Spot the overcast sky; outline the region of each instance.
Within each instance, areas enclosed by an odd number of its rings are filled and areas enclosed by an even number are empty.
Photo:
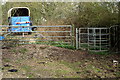
[[[61,2],[61,1],[65,2],[63,1],[68,2],[111,2],[112,1],[113,2],[120,1],[120,0],[27,0],[27,2],[40,2],[42,1],[43,2],[49,1],[48,2],[56,1]],[[7,1],[12,2],[26,2],[25,0],[2,0],[2,4],[5,4]]]

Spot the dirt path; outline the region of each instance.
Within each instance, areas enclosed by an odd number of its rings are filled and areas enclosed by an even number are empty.
[[[113,66],[113,60],[116,60],[120,62],[120,55],[116,54],[112,55],[104,55],[90,54],[85,51],[75,50],[73,50],[62,48],[52,46],[42,45],[36,45],[33,44],[29,45],[22,45],[17,47],[13,47],[8,49],[3,49],[3,75],[4,73],[3,77],[6,78],[12,78],[10,77],[17,78],[28,78],[26,77],[35,78],[40,78],[38,77],[45,78],[63,78],[61,77],[68,78],[96,78],[94,77],[101,78],[111,78],[120,77],[120,64],[116,65],[118,66]],[[16,69],[16,71],[11,72],[10,69]]]

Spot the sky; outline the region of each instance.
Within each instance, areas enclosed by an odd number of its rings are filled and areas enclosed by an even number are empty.
[[[114,1],[112,2],[117,1],[118,2],[119,1],[120,1],[120,0],[62,0],[63,1],[69,1],[67,2],[71,1],[75,2],[73,1],[78,2],[85,2],[83,1],[88,2],[86,1],[91,2],[89,1],[93,2],[91,1],[98,2],[96,1],[100,2],[102,2],[106,1],[104,2],[110,1],[108,2]],[[29,1],[32,2],[30,1],[34,2],[38,2],[41,1],[39,2],[44,1],[42,2],[51,1],[59,1],[57,2],[62,1],[60,0],[27,0],[28,3]],[[17,2],[15,1],[20,2],[22,2],[20,1],[25,2],[25,0],[9,0],[10,3],[11,2]],[[2,5],[4,5],[8,0],[2,0]]]

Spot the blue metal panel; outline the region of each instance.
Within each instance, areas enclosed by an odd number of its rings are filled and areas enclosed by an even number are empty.
[[[16,32],[31,32],[32,30],[32,28],[30,27],[23,27],[25,28],[21,27],[15,28],[13,27],[9,29],[9,31]]]
[[[2,36],[0,36],[0,40],[6,39]]]
[[[16,28],[12,27],[7,31],[16,32],[31,32],[32,30],[32,28],[28,27],[25,26],[31,26],[30,16],[19,16],[17,17],[12,17],[10,18],[10,22],[12,26],[19,26]],[[23,25],[24,27],[25,28],[22,27]],[[27,24],[27,22],[28,22],[28,23]],[[21,26],[21,27],[20,28],[20,26]]]
[[[30,23],[26,23],[26,22],[30,22],[30,16],[24,16],[20,17],[11,17],[10,21],[12,26],[30,26]],[[16,24],[19,23],[21,24]]]

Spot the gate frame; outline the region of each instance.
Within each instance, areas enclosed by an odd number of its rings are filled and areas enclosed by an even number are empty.
[[[106,36],[106,41],[108,36],[108,42],[106,42],[106,45],[104,45],[110,47],[110,28],[103,28],[102,26],[101,28],[95,28],[95,27],[91,27],[91,28],[90,27],[86,27],[86,28],[76,28],[76,49],[82,49],[82,50],[85,50],[85,48],[84,49],[81,47],[82,42],[81,42],[81,36],[83,34],[85,35],[86,34],[87,35],[87,42],[86,43],[83,43],[83,44],[86,44],[87,45],[87,49],[88,51],[93,51],[93,52],[103,52],[103,51],[108,51],[109,50],[109,48],[105,50],[102,50],[102,46],[101,46],[103,40],[102,40],[102,37],[100,36],[105,35]],[[99,48],[100,47],[99,50],[95,49],[96,48],[96,36],[99,36],[99,40],[98,40],[100,44]],[[90,41],[93,41],[94,42],[94,47],[93,48],[96,50],[92,50],[90,49]],[[107,31],[108,30],[108,32],[106,32],[107,34],[102,34],[102,30],[104,29],[105,30]],[[86,29],[87,32],[86,33],[81,33],[82,29]],[[90,35],[92,35],[93,37],[94,37],[94,40],[90,40]],[[99,31],[99,34],[96,35],[96,32],[95,32],[96,30],[101,30]],[[90,30],[93,30],[93,32],[92,33],[90,33]],[[95,35],[93,36],[93,35]],[[94,33],[94,34],[93,34]],[[95,36],[95,37],[94,37]]]
[[[48,33],[55,32],[60,33],[58,32],[63,33],[69,33],[69,36],[65,35],[66,36],[43,36],[46,37],[70,37],[70,45],[73,46],[74,46],[74,45],[73,41],[74,43],[73,38],[73,29],[72,25],[58,25],[54,26],[27,26],[30,27],[45,28],[49,28],[47,27],[57,28],[64,27],[62,28],[66,27],[64,28],[70,28],[69,31],[61,31],[63,30],[59,31],[55,30],[57,31],[31,31],[31,33],[38,33],[36,32],[40,33],[38,32]],[[8,33],[8,35],[12,33],[18,33],[18,32],[4,31],[0,31],[0,33]],[[1,29],[2,28],[8,27],[6,28],[10,27],[14,27],[16,26],[8,25],[0,25]],[[23,37],[25,36],[21,36],[19,37]],[[7,36],[6,34],[5,38]],[[23,31],[22,33],[24,33]]]

